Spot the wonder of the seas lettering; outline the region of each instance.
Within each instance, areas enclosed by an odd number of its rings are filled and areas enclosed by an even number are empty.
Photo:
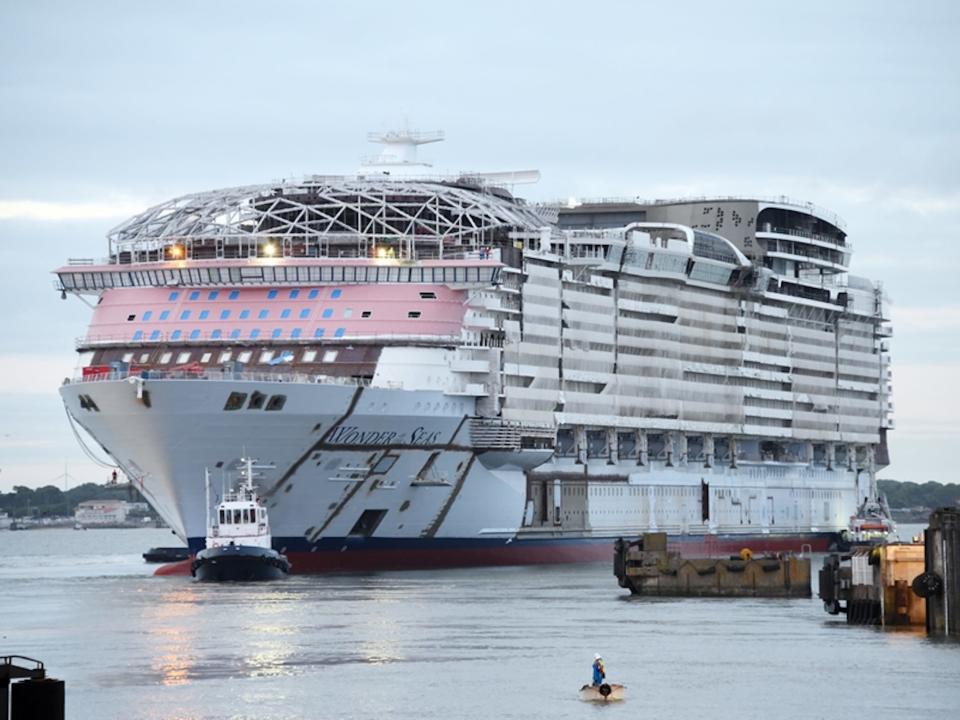
[[[357,426],[348,426],[338,425],[333,430],[326,442],[333,444],[348,445],[383,446],[388,445],[431,445],[439,441],[442,431],[428,431],[422,426],[416,428],[410,432],[401,432],[385,430],[363,430]]]

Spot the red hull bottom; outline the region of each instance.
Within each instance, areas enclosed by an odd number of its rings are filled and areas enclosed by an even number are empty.
[[[408,570],[488,566],[508,566],[562,564],[613,561],[614,538],[597,541],[517,541],[505,544],[459,547],[392,547],[328,549],[309,551],[282,550],[290,560],[293,574],[369,571]],[[798,552],[826,552],[836,540],[831,533],[805,536],[691,536],[669,537],[669,549],[690,556],[716,557],[739,553],[742,548],[749,548],[753,553]],[[191,560],[158,567],[155,575],[189,575]]]

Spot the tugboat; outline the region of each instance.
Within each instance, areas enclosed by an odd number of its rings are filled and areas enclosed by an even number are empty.
[[[212,518],[208,514],[206,548],[198,553],[191,565],[191,574],[200,581],[253,581],[282,579],[288,575],[291,565],[285,556],[272,549],[267,510],[260,501],[253,483],[255,466],[252,458],[243,458],[239,487],[225,493]],[[209,496],[209,471],[204,471],[208,498]]]
[[[895,532],[895,525],[882,502],[878,504],[873,504],[865,502],[850,519],[850,539],[853,545],[876,544],[885,542],[891,534]]]
[[[896,526],[892,518],[885,498],[879,492],[875,492],[870,496],[866,496],[854,515],[850,517],[848,530],[841,534],[840,550],[848,550],[854,547],[879,545],[885,543],[896,530]]]

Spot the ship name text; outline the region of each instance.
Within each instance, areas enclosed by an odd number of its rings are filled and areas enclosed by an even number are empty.
[[[327,442],[334,444],[378,446],[395,445],[414,445],[421,446],[435,444],[440,439],[441,431],[429,431],[421,425],[408,433],[388,430],[363,430],[357,426],[351,425],[347,426],[339,425],[335,426]]]

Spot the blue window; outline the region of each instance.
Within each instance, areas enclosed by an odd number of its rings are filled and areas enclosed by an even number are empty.
[[[220,313],[220,318],[221,320],[225,320],[229,319],[231,312],[232,311],[226,310],[222,310]]]
[[[291,311],[290,309],[283,309],[281,312],[281,319],[286,319],[290,317]]]
[[[199,291],[192,291],[189,296],[189,300],[194,301],[199,299],[200,293]]]
[[[332,317],[334,311],[330,308],[328,308],[323,310],[322,315],[323,318],[328,318]]]
[[[239,318],[242,320],[245,319],[248,319],[250,315],[250,311],[249,309],[245,309],[240,312]]]
[[[222,335],[222,331],[220,329],[216,329],[212,331],[211,335],[211,339],[220,339]]]
[[[301,329],[299,328],[294,328],[291,332],[290,338],[294,339],[299,338],[301,335]]]
[[[175,330],[171,335],[171,340],[176,340],[180,338],[182,334],[180,330]]]
[[[191,315],[191,311],[187,310],[181,312],[180,316],[180,320],[187,320],[189,319]]]
[[[281,328],[275,328],[272,332],[272,338],[275,339],[280,338],[282,332]]]
[[[341,289],[333,289],[330,296],[332,299],[336,299],[340,297],[342,292]]]
[[[314,337],[319,338],[324,336],[325,332],[325,328],[320,327],[315,330],[315,332]]]
[[[230,334],[230,338],[235,339],[240,337],[241,331],[238,329],[233,329]]]
[[[179,292],[178,291],[174,291],[170,293],[168,300],[172,302],[177,300],[179,296]]]
[[[334,336],[337,337],[343,337],[345,333],[345,328],[341,327],[335,330]]]
[[[273,289],[268,292],[267,298],[270,299],[274,299],[277,297],[278,293],[277,289]]]
[[[210,291],[208,294],[208,300],[216,300],[218,296],[218,291],[213,290],[215,291]]]
[[[304,309],[300,311],[299,316],[300,319],[306,319],[309,317],[310,311],[309,309]],[[144,318],[147,319],[149,318]]]
[[[259,329],[254,328],[250,332],[249,337],[252,339],[258,338],[260,333]]]
[[[155,330],[151,332],[150,336],[150,340],[155,340],[159,339],[161,334],[159,330]]]
[[[292,289],[289,293],[289,299],[296,299],[299,295],[299,289]]]
[[[258,319],[267,319],[269,314],[269,310],[260,310],[258,314]]]
[[[318,297],[319,291],[316,289],[311,289],[308,294],[308,299],[315,299]]]
[[[199,320],[204,320],[208,318],[209,316],[209,310],[202,310],[199,315]]]
[[[170,315],[170,311],[168,310],[164,310],[160,312],[159,320],[164,321],[168,319]]]
[[[229,294],[228,298],[230,299],[228,300],[234,300],[238,299],[239,295],[239,291],[237,290],[232,290]]]
[[[190,334],[190,338],[191,340],[200,338],[201,332],[199,329],[193,329]]]
[[[149,310],[144,312],[142,319],[144,321],[149,321],[152,317],[152,311]]]
[[[142,330],[136,330],[133,335],[132,340],[137,341],[142,339],[143,334]]]

